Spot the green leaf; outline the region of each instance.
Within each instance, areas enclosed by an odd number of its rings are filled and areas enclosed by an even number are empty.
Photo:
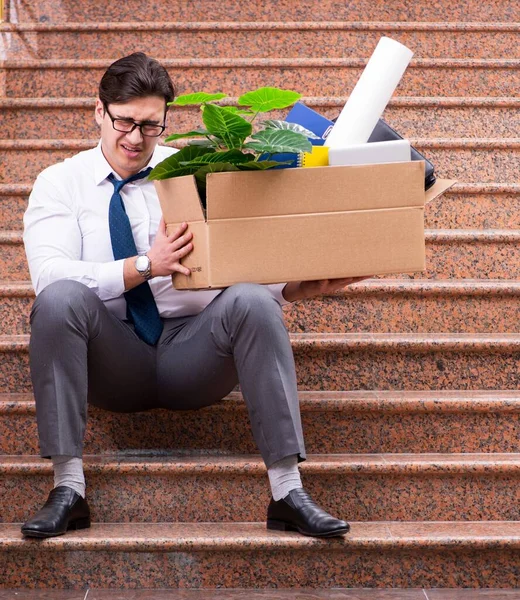
[[[225,163],[238,164],[250,162],[255,160],[255,155],[250,153],[243,153],[238,150],[232,150],[227,152],[219,152],[209,153],[196,158],[188,163],[181,163],[182,166],[186,166],[189,164],[194,164],[196,163],[200,165],[215,163]]]
[[[162,161],[152,170],[148,177],[151,180],[157,180],[189,174],[195,172],[188,169],[188,173],[183,171],[188,168],[180,164],[182,162],[188,162],[198,157],[212,152],[212,149],[190,145],[185,147],[177,153],[173,154]]]
[[[203,147],[216,148],[218,143],[217,141],[214,141],[210,139],[204,138],[206,139],[190,139],[186,144],[194,146]]]
[[[210,134],[207,130],[201,128],[189,132],[177,134],[172,134],[165,139],[166,143],[180,139],[187,138],[200,137],[204,137]]]
[[[260,131],[252,136],[253,141],[244,144],[243,148],[251,149],[257,152],[273,154],[287,152],[291,153],[308,152],[312,152],[312,145],[305,136],[295,132],[287,130],[279,130],[269,129]]]
[[[301,98],[301,94],[290,90],[284,90],[272,87],[263,87],[245,94],[239,97],[238,101],[238,105],[243,106],[248,106],[253,112],[267,112],[274,109],[282,109],[292,105]]]
[[[239,170],[243,171],[264,170],[273,168],[277,166],[282,165],[291,164],[293,161],[285,161],[281,162],[277,161],[257,161],[255,162],[249,162],[242,164],[238,165]]]
[[[226,107],[229,111],[234,112],[234,113],[245,117],[249,116],[253,116],[255,114],[253,111],[246,109],[241,109],[237,107],[233,106],[228,106]]]
[[[204,124],[210,133],[222,139],[229,149],[238,148],[242,145],[244,140],[252,133],[252,125],[227,107],[221,107],[210,104],[204,105],[202,117]]]
[[[184,106],[197,105],[202,104],[207,102],[219,100],[227,96],[226,94],[222,93],[212,93],[198,92],[200,93],[195,93],[178,96],[174,101],[168,103],[168,106]]]
[[[309,139],[321,139],[316,135],[312,131],[298,124],[285,121],[281,120],[266,120],[261,123],[268,129],[289,130],[303,135]]]

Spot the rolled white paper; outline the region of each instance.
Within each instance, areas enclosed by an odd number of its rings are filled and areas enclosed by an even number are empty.
[[[335,124],[325,141],[325,146],[331,147],[343,147],[367,142],[403,75],[413,55],[412,51],[400,43],[387,37],[382,37],[379,42]]]

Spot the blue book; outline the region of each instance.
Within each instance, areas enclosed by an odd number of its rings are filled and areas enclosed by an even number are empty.
[[[288,122],[298,124],[313,132],[320,139],[311,139],[309,140],[313,145],[320,146],[324,145],[325,139],[334,125],[334,123],[319,113],[301,103],[297,102],[288,114],[285,119]]]
[[[317,112],[301,103],[297,102],[285,118],[287,122],[298,124],[313,132],[319,139],[309,139],[312,145],[319,146],[323,145],[328,134],[334,125],[334,123]],[[292,168],[301,166],[298,161],[298,154],[290,153],[273,154],[269,159],[279,161],[290,161],[290,164],[275,167],[275,169]],[[265,160],[268,155],[262,155],[259,160]]]

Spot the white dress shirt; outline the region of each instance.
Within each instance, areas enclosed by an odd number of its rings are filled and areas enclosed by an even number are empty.
[[[33,286],[37,294],[54,281],[65,279],[78,281],[91,288],[118,318],[126,319],[126,303],[123,295],[124,289],[123,260],[114,261],[110,237],[108,215],[110,200],[114,191],[113,185],[107,178],[113,171],[103,154],[100,142],[96,148],[82,152],[46,169],[38,176],[29,199],[28,208],[24,216],[24,242]],[[149,250],[155,238],[161,216],[160,206],[153,182],[144,179],[124,185],[121,194],[131,226],[138,253],[143,254]],[[149,281],[161,317],[178,317],[198,314],[223,290],[177,291],[172,287],[171,277],[154,277]],[[148,166],[153,167],[176,151],[170,147],[157,146]],[[287,303],[282,295],[283,283],[267,286],[281,305]]]

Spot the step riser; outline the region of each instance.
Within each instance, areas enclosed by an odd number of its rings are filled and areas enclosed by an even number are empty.
[[[510,296],[497,294],[480,296],[448,295],[439,295],[422,297],[418,294],[394,294],[390,292],[381,294],[369,293],[350,294],[343,298],[330,297],[284,307],[286,325],[289,331],[299,333],[317,332],[322,333],[347,333],[370,332],[376,333],[401,332],[417,333],[421,332],[472,333],[509,333],[512,329],[512,324],[517,322],[520,306],[520,296]],[[30,332],[29,315],[33,299],[26,297],[5,297],[1,299],[2,317],[0,324],[0,335],[22,334]]]
[[[517,588],[520,563],[518,550],[498,549],[445,549],[382,547],[368,545],[364,548],[343,550],[340,541],[325,541],[311,550],[266,548],[256,550],[241,546],[237,551],[211,550],[174,552],[170,551],[150,552],[145,547],[140,551],[85,551],[69,550],[65,552],[42,551],[43,544],[38,540],[27,542],[23,550],[3,552],[0,566],[5,574],[2,585],[8,588],[84,588],[86,584],[94,588],[221,588],[284,588],[317,587],[369,588],[494,587]]]
[[[417,145],[417,149],[427,156],[434,165],[438,174],[448,178],[456,179],[462,183],[491,183],[495,182],[506,183],[517,183],[520,166],[520,146],[512,149],[499,147],[479,148],[433,148]],[[2,152],[3,158],[0,168],[0,183],[32,182],[43,169],[75,154],[79,151],[92,147],[87,143],[81,143],[80,147],[59,149],[9,149]]]
[[[392,352],[349,350],[311,351],[298,347],[295,352],[296,366],[299,388],[303,390],[429,390],[433,389],[486,390],[516,390],[520,385],[520,375],[518,371],[519,351],[503,352],[495,354],[485,348],[478,352],[432,350],[424,353],[411,350],[407,352]],[[25,392],[31,391],[27,353],[19,351],[4,352],[0,366],[0,393]]]
[[[520,452],[520,414],[511,412],[443,413],[420,413],[356,412],[344,410],[310,412],[302,407],[302,421],[307,452],[311,454],[326,453],[366,454],[375,453],[401,453]],[[217,408],[206,411],[175,412],[154,411],[136,414],[118,414],[101,411],[90,405],[84,450],[85,454],[138,453],[142,451],[200,451],[219,454],[257,454],[258,449],[253,439],[247,414],[244,408],[222,413]],[[12,414],[0,413],[0,455],[39,455],[38,436],[34,409],[28,414]]]
[[[518,474],[504,475],[497,471],[482,475],[460,474],[442,475],[442,466],[437,474],[419,473],[415,475],[369,474],[352,472],[348,474],[307,473],[302,468],[302,480],[315,500],[333,514],[355,522],[372,521],[464,521],[486,520],[519,521],[520,509],[517,502]],[[94,522],[112,523],[125,522],[258,522],[265,520],[270,496],[267,474],[247,475],[196,473],[173,476],[106,472],[105,474],[90,473],[87,466],[85,474],[88,484],[88,498]],[[4,474],[2,478],[3,485],[0,491],[0,522],[9,523],[23,522],[40,508],[53,484],[52,475]]]
[[[520,111],[515,107],[427,107],[390,106],[385,110],[384,117],[403,137],[417,138],[478,137],[484,138],[517,137],[520,130]],[[16,107],[0,109],[4,122],[4,137],[12,139],[95,139],[99,136],[99,129],[93,117],[94,105],[90,107],[34,108]],[[199,111],[183,109],[171,109],[167,129],[168,133],[176,131],[188,131],[200,125]],[[307,103],[312,108],[327,117],[333,119],[340,113],[342,106],[317,106]],[[288,110],[271,112],[273,118],[284,118]]]
[[[430,229],[520,229],[520,213],[517,209],[520,195],[512,193],[481,193],[475,194],[448,192],[442,196],[428,203],[425,208],[425,228]],[[9,230],[21,230],[23,226],[22,218],[27,206],[28,197],[24,195],[16,196],[0,196],[0,229]]]
[[[433,3],[426,0],[419,0],[411,4],[404,0],[393,1],[389,3],[375,3],[371,0],[360,0],[351,5],[333,0],[296,4],[290,0],[272,0],[250,2],[237,10],[236,5],[223,3],[219,0],[183,1],[155,0],[151,14],[143,10],[143,5],[137,0],[131,0],[119,6],[108,3],[101,5],[76,5],[71,2],[56,3],[51,0],[46,0],[35,6],[16,5],[17,20],[24,22],[114,22],[145,20],[152,20],[156,22],[207,21],[331,21],[475,21],[479,22],[494,21],[511,23],[520,21],[520,8],[513,2],[482,3],[475,0],[469,0],[462,9],[447,8],[443,3]]]
[[[273,86],[296,90],[310,96],[332,96],[345,95],[353,88],[363,71],[363,67],[335,66],[325,64],[321,66],[289,66],[283,67],[267,66],[249,67],[245,65],[227,66],[223,68],[190,66],[167,68],[180,94],[203,90],[208,92],[223,91],[232,95],[239,95],[260,86]],[[461,96],[470,90],[473,97],[492,96],[516,96],[519,68],[499,68],[492,66],[479,68],[457,67],[440,67],[429,68],[411,65],[395,93],[399,96]],[[102,68],[72,69],[59,67],[42,69],[5,69],[5,97],[93,97],[96,93],[99,82],[108,64]]]
[[[427,269],[423,272],[414,274],[416,278],[427,279],[475,278],[494,279],[520,279],[520,244],[497,242],[480,242],[426,242],[426,263]],[[0,248],[4,262],[0,266],[0,279],[10,281],[29,280],[29,275],[23,245],[19,244],[2,244]],[[393,280],[400,275],[390,275]]]
[[[431,229],[520,229],[520,212],[517,208],[520,200],[520,194],[504,193],[483,193],[473,194],[459,193],[455,192],[449,192],[427,204],[425,208],[425,227]]]
[[[398,31],[391,29],[350,31],[346,30],[252,30],[238,31],[217,29],[213,31],[198,30],[159,30],[153,31],[28,32],[14,33],[5,58],[38,59],[91,59],[94,47],[98,59],[106,58],[111,60],[131,53],[137,48],[151,56],[158,57],[163,56],[166,47],[170,58],[180,58],[196,56],[200,58],[228,57],[234,55],[234,49],[240,48],[240,56],[255,58],[299,57],[355,58],[368,56],[382,36],[388,36],[412,49],[416,58],[520,58],[516,32],[444,31]]]
[[[286,323],[289,331],[300,333],[357,333],[361,332],[384,333],[392,332],[399,333],[441,332],[452,333],[508,333],[518,318],[520,307],[520,297],[509,297],[500,295],[471,297],[460,295],[421,296],[417,294],[404,295],[389,293],[380,294],[370,293],[361,294],[351,293],[343,297],[328,297],[287,306],[284,310]]]
[[[357,351],[344,352],[338,351],[308,353],[303,351],[297,351],[295,356],[299,387],[303,390],[421,390],[441,389],[478,390],[517,389],[520,384],[520,375],[518,371],[519,352],[508,354],[491,354],[485,350],[480,353],[444,352],[440,349],[423,354],[412,351],[404,353]]]
[[[28,200],[28,196],[24,195],[0,195],[0,230],[21,230],[23,227],[23,215],[26,209]]]

